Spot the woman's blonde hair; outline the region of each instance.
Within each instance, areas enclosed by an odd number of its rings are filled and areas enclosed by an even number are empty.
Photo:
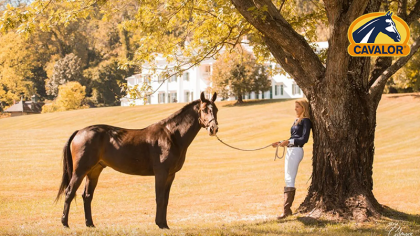
[[[300,99],[294,102],[298,104],[302,107],[303,107],[303,111],[300,116],[299,116],[297,121],[295,122],[295,126],[296,125],[300,124],[303,118],[307,118],[310,119],[309,102],[305,99]]]

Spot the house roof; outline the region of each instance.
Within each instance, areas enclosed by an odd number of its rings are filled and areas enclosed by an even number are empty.
[[[45,104],[42,102],[35,103],[31,101],[19,101],[21,102],[17,103],[5,110],[5,112],[12,113],[17,112],[36,113],[41,113],[42,110],[42,106]]]

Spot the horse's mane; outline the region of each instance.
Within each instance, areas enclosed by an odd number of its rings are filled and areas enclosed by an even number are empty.
[[[174,113],[168,117],[160,121],[160,123],[167,123],[168,121],[172,121],[174,118],[183,113],[191,109],[195,106],[200,103],[201,100],[199,99],[194,101],[193,101],[189,103],[179,110]],[[211,103],[210,101],[206,99],[205,102],[207,103]]]

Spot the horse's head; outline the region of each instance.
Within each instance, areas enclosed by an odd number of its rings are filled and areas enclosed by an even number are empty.
[[[200,100],[199,115],[199,120],[201,127],[206,128],[210,136],[214,136],[218,132],[218,128],[217,115],[218,110],[214,102],[217,98],[217,94],[215,92],[213,95],[211,100],[205,99],[204,93],[202,92],[200,97],[201,101]]]
[[[384,22],[385,27],[381,30],[381,32],[387,35],[391,38],[396,42],[400,42],[401,41],[401,37],[392,18],[392,14],[394,13],[388,11],[386,15],[384,16],[385,24]]]

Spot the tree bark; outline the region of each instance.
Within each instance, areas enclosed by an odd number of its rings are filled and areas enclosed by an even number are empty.
[[[235,101],[235,105],[238,105],[243,103],[242,93],[240,92],[237,93],[237,98],[238,98],[236,102]]]

